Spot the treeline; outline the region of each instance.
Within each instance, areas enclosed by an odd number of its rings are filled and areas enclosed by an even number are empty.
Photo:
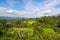
[[[41,17],[41,18],[21,18],[21,19],[9,19],[9,20],[6,20],[6,19],[0,19],[0,40],[60,40],[60,16],[45,16],[45,17]],[[29,31],[31,33],[29,34],[28,32],[25,32],[28,31],[29,29],[26,29],[26,31],[23,30],[23,31],[19,32],[21,28],[24,29],[24,28],[31,28],[31,31]],[[14,31],[13,33],[12,31]],[[33,35],[31,35],[33,33]],[[32,31],[33,28],[33,31]],[[13,29],[12,29],[13,28]],[[20,28],[20,29],[19,28]],[[11,32],[12,32],[12,33]]]

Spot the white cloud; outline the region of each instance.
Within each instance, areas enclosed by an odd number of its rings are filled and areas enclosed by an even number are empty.
[[[57,8],[54,8],[54,6],[60,3],[60,1],[58,0],[48,0],[42,3],[39,3],[39,5],[37,4],[39,6],[34,6],[32,2],[30,1],[27,3],[26,4],[24,7],[25,7],[25,9],[30,11],[30,14],[28,13],[30,15],[34,14],[33,15],[34,17],[38,17],[45,16],[50,16],[58,14],[60,14],[60,10],[57,10]],[[32,13],[33,14],[31,14],[31,13]]]
[[[15,16],[13,17],[17,16],[28,17],[28,18],[31,17],[35,17],[33,18],[37,17],[48,16],[52,16],[58,14],[60,14],[60,9],[54,8],[54,6],[60,3],[60,1],[58,0],[46,0],[45,2],[37,4],[39,5],[37,6],[32,4],[35,3],[31,1],[33,0],[25,0],[24,2],[27,4],[24,6],[25,10],[23,11],[19,11],[15,10],[2,7],[0,7],[0,16],[4,15],[5,16]],[[10,3],[11,3],[11,2],[10,1]],[[12,2],[12,4],[13,4],[13,3]]]
[[[6,10],[6,12],[11,13],[14,11],[12,10]]]
[[[48,13],[53,12],[51,10],[47,10],[44,12]]]
[[[11,17],[12,16],[13,17],[20,16],[25,13],[23,11],[19,11],[15,10],[2,7],[0,7],[0,16],[7,16]]]

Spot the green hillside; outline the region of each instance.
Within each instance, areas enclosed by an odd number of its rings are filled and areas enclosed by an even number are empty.
[[[0,40],[60,40],[60,16],[55,16],[57,17],[53,16],[49,16],[47,17],[46,15],[45,17],[37,18],[25,18],[17,19],[5,20],[7,19],[3,20],[5,19],[0,19]]]

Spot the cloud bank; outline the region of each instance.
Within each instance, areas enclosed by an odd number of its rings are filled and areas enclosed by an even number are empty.
[[[55,7],[55,6],[59,4],[60,6],[60,0],[47,0],[40,2],[38,2],[34,0],[23,0],[24,6],[23,5],[24,9],[23,11],[20,11],[8,8],[2,7],[0,5],[0,16],[6,16],[10,17],[8,16],[15,17],[21,17],[19,16],[23,17],[32,18],[45,16],[51,16],[55,15],[60,14],[60,7],[59,9]],[[17,3],[18,5],[19,2],[14,2],[16,1],[11,2],[13,1],[11,0],[6,1],[8,2],[10,6],[13,6]]]

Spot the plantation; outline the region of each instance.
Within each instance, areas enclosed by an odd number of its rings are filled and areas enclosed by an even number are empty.
[[[36,18],[28,18],[14,19],[9,19],[11,20],[4,19],[0,19],[0,40],[60,40],[60,16],[44,16],[46,17]]]

